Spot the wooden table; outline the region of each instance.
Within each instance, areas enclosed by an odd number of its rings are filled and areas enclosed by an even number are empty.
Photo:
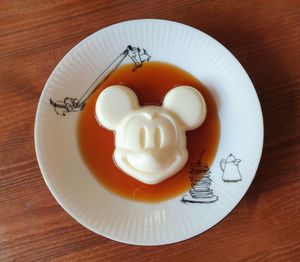
[[[111,1],[77,1],[73,0],[55,1],[8,0],[0,2],[0,96],[1,100],[0,129],[0,261],[94,261],[230,261],[300,261],[300,58],[300,0],[256,1]],[[42,177],[35,157],[33,132],[36,107],[45,82],[57,63],[71,47],[90,34],[108,25],[121,21],[139,18],[159,18],[173,20],[187,24],[206,32],[224,44],[241,62],[253,81],[262,105],[265,124],[265,142],[262,160],[256,177],[248,192],[234,211],[220,223],[204,234],[176,244],[154,247],[132,246],[115,242],[90,232],[70,217],[56,202],[47,188]]]

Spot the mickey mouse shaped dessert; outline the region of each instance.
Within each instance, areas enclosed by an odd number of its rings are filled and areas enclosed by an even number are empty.
[[[189,86],[179,86],[170,90],[164,98],[162,106],[140,106],[136,95],[131,89],[125,86],[117,85],[113,85],[103,90],[97,98],[96,107],[96,117],[100,124],[106,128],[115,132],[115,150],[113,155],[115,162],[120,169],[132,177],[146,184],[157,184],[175,174],[186,164],[188,157],[188,152],[186,148],[186,137],[185,132],[199,127],[204,121],[206,117],[206,104],[200,92],[194,88]]]

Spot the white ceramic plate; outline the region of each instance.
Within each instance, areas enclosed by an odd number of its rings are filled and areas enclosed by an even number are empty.
[[[37,110],[35,126],[35,144],[37,157],[43,177],[55,198],[66,211],[81,224],[96,233],[121,242],[140,245],[160,245],[180,241],[202,233],[223,219],[239,202],[249,187],[255,175],[262,152],[263,138],[263,121],[259,101],[252,83],[244,69],[231,53],[214,39],[200,31],[185,25],[169,21],[148,19],[129,21],[113,25],[96,32],[79,43],[61,60],[48,79],[41,96]],[[80,112],[67,112],[65,116],[57,115],[48,100],[53,99],[61,99],[65,97],[80,98],[84,92],[116,57],[126,50],[128,45],[147,50],[153,61],[164,61],[175,65],[187,71],[200,80],[210,90],[217,104],[221,127],[221,138],[215,159],[210,169],[212,195],[210,199],[196,199],[187,192],[183,204],[181,196],[156,204],[147,204],[123,199],[111,193],[96,182],[81,158],[76,138],[76,122]],[[77,111],[75,100],[58,101],[56,109],[61,115],[65,111]],[[128,53],[123,62],[132,62]],[[143,60],[142,50],[140,54]]]

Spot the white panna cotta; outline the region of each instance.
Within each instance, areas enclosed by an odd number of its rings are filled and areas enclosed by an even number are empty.
[[[186,131],[194,129],[200,126],[204,121],[206,117],[206,105],[203,97],[199,91],[192,87],[188,86],[179,86],[170,90],[164,98],[162,106],[140,106],[136,95],[130,88],[120,85],[113,85],[103,90],[97,98],[96,107],[96,117],[100,124],[104,127],[115,132],[115,150],[113,156],[115,162],[120,169],[130,176],[146,184],[155,184],[159,183],[180,171],[186,163],[188,158],[188,152],[186,148]]]

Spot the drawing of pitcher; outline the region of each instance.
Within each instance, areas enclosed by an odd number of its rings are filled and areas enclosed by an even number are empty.
[[[240,159],[236,159],[233,154],[230,154],[226,159],[222,159],[220,162],[220,166],[223,173],[222,174],[222,178],[224,182],[237,182],[242,180],[242,178],[239,169],[239,164],[241,161]]]

